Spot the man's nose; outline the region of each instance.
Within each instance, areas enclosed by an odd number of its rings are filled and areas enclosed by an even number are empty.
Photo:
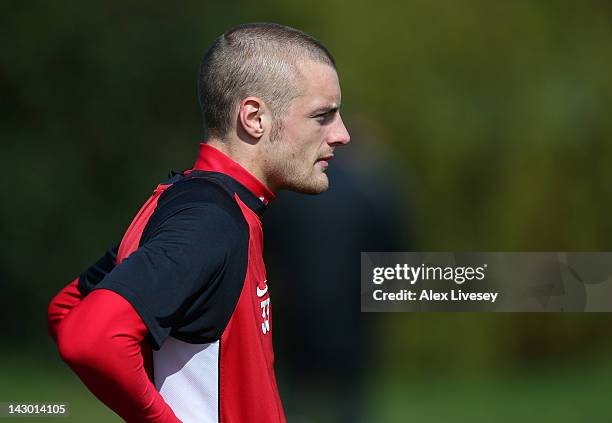
[[[329,144],[337,144],[344,145],[350,143],[350,135],[341,118],[339,118],[337,124],[331,137],[330,138]]]

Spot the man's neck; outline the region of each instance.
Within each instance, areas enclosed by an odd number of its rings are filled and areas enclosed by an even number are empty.
[[[243,145],[239,144],[241,141],[224,141],[217,138],[210,137],[205,143],[210,146],[220,151],[242,166],[269,189],[276,194],[276,189],[267,180],[264,175],[260,165],[260,160],[257,154],[258,152],[256,146],[247,144]]]

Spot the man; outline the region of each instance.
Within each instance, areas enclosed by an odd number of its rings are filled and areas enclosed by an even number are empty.
[[[200,66],[199,95],[207,135],[193,169],[173,174],[171,178],[158,186],[131,223],[121,242],[58,294],[49,305],[49,332],[57,342],[60,354],[94,394],[127,421],[142,422],[285,422],[273,369],[271,298],[262,256],[261,214],[282,188],[315,195],[328,189],[326,170],[335,148],[351,140],[340,116],[340,90],[333,57],[321,43],[305,33],[280,25],[263,23],[237,26],[216,39]]]

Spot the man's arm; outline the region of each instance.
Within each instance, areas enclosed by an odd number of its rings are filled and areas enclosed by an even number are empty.
[[[128,301],[114,292],[102,288],[92,292],[66,316],[59,330],[57,338],[59,351],[62,358],[77,374],[94,395],[128,422],[148,422],[163,423],[180,421],[166,403],[149,379],[144,367],[141,344],[148,331],[143,321]]]
[[[48,332],[57,344],[57,335],[59,327],[63,320],[80,302],[104,277],[115,268],[118,246],[114,246],[106,251],[104,255],[95,263],[89,267],[86,271],[61,290],[51,301],[48,307]]]
[[[121,296],[110,291],[101,290],[88,294],[104,277],[114,269],[117,251],[116,246],[107,251],[100,259],[79,277],[66,286],[53,298],[48,307],[48,326],[49,334],[58,345],[60,355],[97,397],[127,421],[142,422],[175,422],[179,421],[149,380],[144,363],[146,356],[142,350],[141,345],[147,330],[137,313]],[[82,291],[89,295],[85,301]]]
[[[82,295],[78,289],[78,281],[78,276],[75,280],[66,286],[53,298],[48,307],[48,333],[57,344],[57,335],[60,325],[65,317],[70,313],[73,308],[79,304],[82,299]]]

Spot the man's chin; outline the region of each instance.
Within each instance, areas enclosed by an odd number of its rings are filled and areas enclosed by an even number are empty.
[[[321,174],[319,177],[300,183],[295,184],[286,188],[288,190],[304,194],[315,195],[320,194],[328,190],[329,186],[329,181],[326,174]]]

